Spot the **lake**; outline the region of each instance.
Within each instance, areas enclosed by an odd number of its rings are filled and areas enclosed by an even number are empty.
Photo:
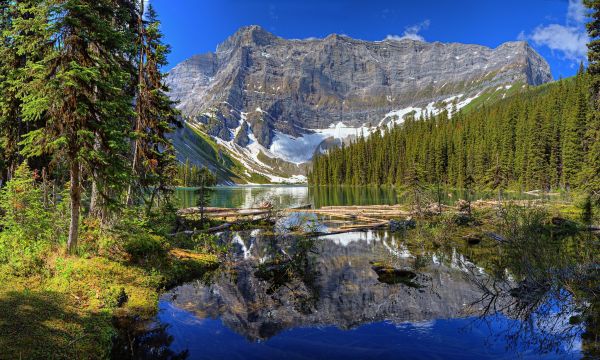
[[[253,231],[221,233],[219,241],[231,247],[224,265],[204,278],[175,288],[160,297],[158,316],[145,334],[137,339],[137,357],[148,359],[525,359],[592,359],[600,357],[600,299],[594,295],[600,291],[600,267],[597,261],[599,239],[590,234],[571,235],[541,234],[525,244],[500,244],[488,239],[472,246],[460,238],[447,240],[441,246],[413,232],[372,231],[341,234],[311,239]],[[247,207],[267,199],[282,207],[311,203],[320,206],[332,204],[388,204],[398,201],[398,195],[390,190],[341,190],[323,195],[305,187],[218,188],[213,197],[213,205]],[[412,269],[411,276],[387,277],[375,270],[378,263],[390,264],[394,269]],[[189,190],[184,198],[182,206],[190,205]]]
[[[310,204],[318,208],[323,206],[397,204],[406,201],[401,193],[392,187],[350,187],[346,186],[332,187],[318,187],[296,186],[224,186],[214,188],[210,205],[218,207],[231,207],[244,208],[255,207],[265,200],[272,202],[276,207],[282,208]],[[175,193],[177,201],[177,205],[181,208],[196,206],[197,196],[193,188],[178,188]],[[566,195],[550,196],[539,196],[514,192],[505,192],[502,199],[513,199],[517,200],[532,199],[564,200]],[[465,192],[456,190],[440,190],[440,196],[443,203],[450,204],[460,198],[465,198]],[[499,195],[495,192],[479,192],[472,194],[473,199],[496,199]]]

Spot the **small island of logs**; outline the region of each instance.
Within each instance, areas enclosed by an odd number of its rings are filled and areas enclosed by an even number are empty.
[[[188,225],[183,228],[195,230],[185,230],[172,235],[186,234],[191,235],[198,233],[216,233],[237,227],[250,228],[270,225],[274,226],[279,220],[294,214],[315,214],[321,223],[326,224],[326,229],[312,230],[303,229],[297,226],[286,233],[297,235],[322,236],[361,231],[366,231],[387,228],[393,231],[408,230],[417,226],[414,218],[431,215],[438,215],[444,212],[453,213],[459,217],[470,216],[471,209],[478,209],[499,207],[499,202],[478,200],[468,204],[468,211],[466,205],[458,201],[456,206],[434,203],[424,207],[417,212],[404,205],[366,205],[344,206],[326,206],[315,209],[312,205],[304,205],[283,209],[275,209],[271,203],[266,202],[254,208],[193,207],[180,210],[178,215],[182,221],[192,223],[201,217],[208,220],[216,226],[200,230]],[[523,206],[537,206],[538,201],[511,201],[512,204]],[[486,235],[500,242],[504,240],[501,236],[491,233]],[[466,240],[472,245],[480,241],[470,238]],[[590,226],[587,231],[599,231],[598,227]]]

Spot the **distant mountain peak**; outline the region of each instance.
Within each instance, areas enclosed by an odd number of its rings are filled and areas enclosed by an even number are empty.
[[[386,40],[374,42],[354,39],[344,35],[332,34],[322,39],[286,40],[271,33],[256,24],[241,28],[219,45],[216,52],[195,56],[179,64],[170,72],[168,80],[172,98],[177,101],[188,122],[215,139],[225,150],[261,174],[284,176],[290,171],[300,172],[300,168],[278,172],[283,163],[292,164],[310,159],[314,152],[322,151],[360,133],[370,133],[377,127],[401,122],[406,115],[433,113],[465,106],[483,93],[500,89],[507,91],[513,85],[539,85],[552,80],[549,64],[524,41],[507,42],[495,48],[470,44],[430,42],[411,40]],[[295,151],[302,151],[302,156],[296,156]]]

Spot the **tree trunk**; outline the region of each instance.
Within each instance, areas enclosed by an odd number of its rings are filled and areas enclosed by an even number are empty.
[[[136,138],[133,145],[132,174],[135,176],[139,154],[138,153],[140,144],[138,136],[142,128],[141,122],[142,110],[143,112],[142,105],[143,90],[142,88],[144,81],[144,23],[143,25],[144,9],[145,4],[144,0],[140,0],[140,5],[138,23],[138,34],[140,42],[138,72],[138,77],[136,107],[136,117],[134,127],[136,134]],[[126,198],[126,206],[131,206],[133,194],[132,184],[130,183],[128,187]]]
[[[71,203],[70,205],[71,215],[67,248],[68,254],[74,254],[76,250],[78,241],[79,224],[81,201],[80,176],[80,169],[78,161],[73,161],[71,165],[70,174],[70,199]]]
[[[100,198],[100,192],[98,188],[97,177],[97,173],[96,169],[92,169],[92,187],[91,192],[89,213],[91,217],[101,218],[102,209],[99,198]],[[101,145],[100,140],[100,136],[96,131],[95,136],[93,149],[97,152],[100,151]],[[101,120],[96,113],[96,119],[100,124]],[[95,87],[95,93],[97,93],[97,87]]]
[[[92,186],[90,198],[90,205],[89,212],[91,216],[97,217],[98,213],[98,198],[99,196],[97,187],[97,183],[95,179],[92,179]]]

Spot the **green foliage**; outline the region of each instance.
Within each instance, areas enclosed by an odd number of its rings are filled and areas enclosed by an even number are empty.
[[[192,250],[199,253],[210,254],[225,254],[229,249],[228,245],[220,241],[219,242],[219,237],[213,234],[198,233],[191,236],[183,236],[177,239],[171,240],[171,245],[177,247]]]
[[[126,293],[124,287],[112,286],[106,291],[102,294],[102,298],[103,304],[106,308],[114,308],[121,307],[129,299]]]
[[[180,186],[187,187],[200,187],[206,182],[205,186],[212,186],[216,185],[216,177],[208,168],[191,164],[188,158],[185,163],[179,163],[177,167],[177,175],[175,179],[174,183]]]
[[[173,184],[172,178],[176,173],[176,162],[174,145],[166,136],[173,131],[173,127],[180,125],[178,111],[167,95],[168,89],[165,84],[165,75],[161,70],[167,63],[167,56],[171,48],[163,43],[163,36],[160,30],[160,21],[151,3],[145,15],[143,6],[138,5],[140,15],[137,19],[136,47],[137,70],[134,136],[134,150],[132,156],[132,170],[135,175],[134,182],[129,184],[128,201],[132,195],[132,189],[137,189],[138,196],[143,198],[146,192],[151,192],[150,207],[156,196],[168,192],[168,187]]]
[[[583,187],[597,204],[600,204],[600,1],[596,0],[584,0],[584,3],[590,11],[589,21],[587,25],[588,34],[590,38],[588,46],[589,73],[590,77],[591,100],[594,110],[589,119],[584,143],[588,148],[587,157],[581,175],[581,182]]]
[[[135,262],[141,263],[155,257],[163,257],[168,249],[168,245],[163,234],[156,234],[156,229],[150,219],[141,208],[131,208],[124,211],[114,228],[117,244],[111,244],[122,248],[131,258]]]
[[[419,194],[414,189],[435,183],[444,187],[500,189],[540,189],[546,191],[558,189],[586,189],[599,182],[600,158],[597,132],[591,130],[600,127],[592,114],[589,92],[591,74],[581,73],[576,77],[525,91],[515,92],[510,96],[493,104],[456,113],[450,119],[446,111],[434,117],[415,118],[411,115],[406,116],[402,124],[391,129],[383,128],[383,134],[376,132],[367,139],[359,138],[348,146],[330,150],[327,154],[315,157],[308,181],[315,185],[399,185],[411,189],[413,197]]]
[[[7,183],[0,193],[0,206],[3,212],[0,222],[2,229],[0,233],[0,263],[6,263],[14,272],[25,275],[39,271],[43,265],[43,260],[54,243],[61,239],[56,237],[53,228],[52,214],[44,206],[42,199],[42,193],[36,181],[36,176],[24,162],[16,171],[13,179]]]
[[[581,208],[581,221],[587,224],[591,223],[594,215],[594,212],[592,200],[591,196],[586,196],[580,206]]]
[[[128,254],[132,256],[133,261],[140,262],[147,258],[157,256],[165,253],[166,251],[163,237],[158,236],[145,233],[137,233],[135,234],[130,234],[124,243],[124,249]]]
[[[212,189],[209,187],[216,185],[216,177],[212,173],[205,169],[200,174],[198,187],[196,191],[197,195],[197,204],[200,209],[200,221],[202,225],[205,221],[204,210],[210,203],[211,198],[212,194]]]
[[[502,210],[501,219],[501,228],[503,233],[510,242],[523,243],[531,241],[535,241],[540,238],[540,234],[546,232],[547,228],[546,224],[549,217],[549,213],[545,208],[537,207],[525,207],[510,204]]]

